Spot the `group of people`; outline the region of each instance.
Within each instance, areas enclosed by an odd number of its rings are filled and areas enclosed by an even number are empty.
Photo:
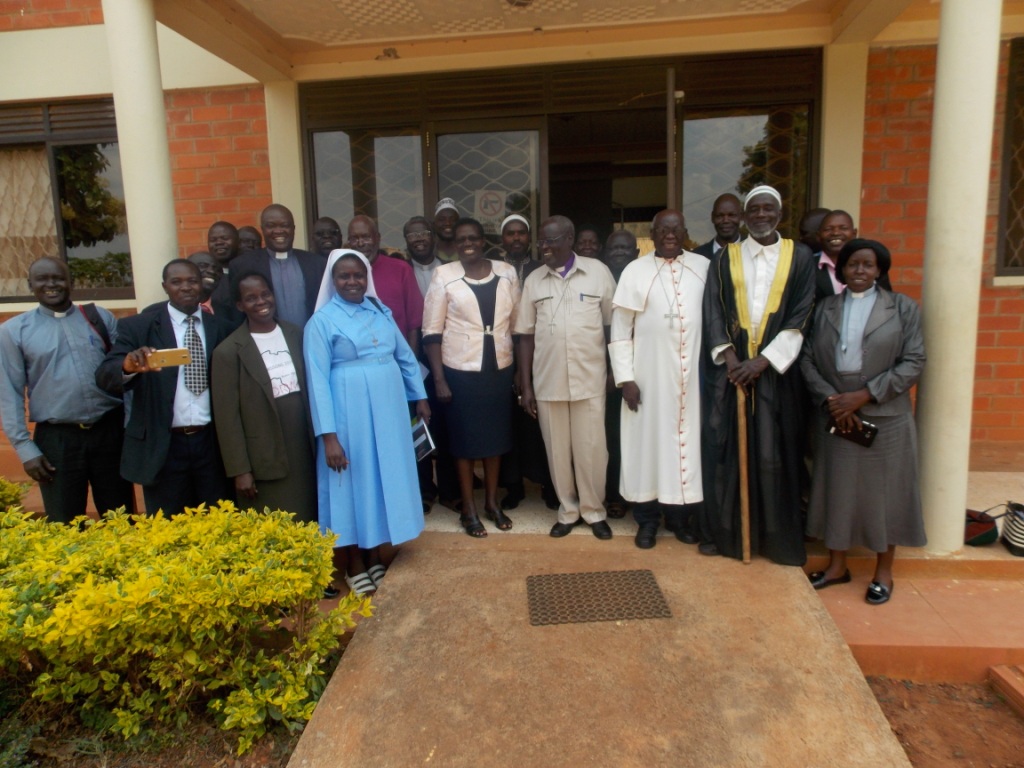
[[[634,512],[637,547],[654,547],[661,524],[704,554],[741,557],[744,547],[740,505],[740,442],[747,448],[749,547],[779,564],[805,563],[804,533],[824,540],[832,555],[827,570],[808,575],[816,589],[851,580],[844,553],[853,546],[868,546],[879,555],[866,600],[877,605],[890,599],[894,547],[923,545],[911,389],[922,371],[924,354],[917,304],[888,288],[889,253],[881,243],[859,239],[847,213],[817,209],[803,217],[799,243],[779,235],[783,199],[775,189],[761,185],[744,196],[721,195],[711,209],[716,238],[690,251],[684,218],[677,210],[660,211],[650,227],[654,250],[642,256],[630,231],[614,230],[603,246],[594,231],[553,215],[534,229],[524,216],[512,213],[500,224],[501,250],[489,249],[483,226],[444,198],[430,217],[415,216],[404,225],[405,252],[383,250],[375,221],[357,214],[345,232],[329,217],[314,222],[311,251],[295,249],[292,212],[276,203],[262,211],[258,239],[243,246],[242,231],[223,221],[210,227],[206,251],[167,263],[161,281],[168,300],[118,322],[102,307],[72,304],[68,266],[55,258],[40,259],[29,268],[29,285],[40,306],[1,325],[3,427],[32,478],[40,482],[49,519],[67,521],[84,512],[88,484],[100,510],[133,506],[132,482],[141,484],[148,512],[170,514],[228,497],[250,506],[286,509],[336,536],[336,566],[356,593],[374,592],[385,572],[379,547],[415,539],[435,502],[454,510],[468,536],[488,536],[482,517],[505,532],[530,479],[557,513],[550,535],[563,538],[584,522],[599,540],[613,538],[607,519]],[[411,428],[418,421],[429,425],[437,450],[417,463]],[[482,462],[483,510],[475,501],[476,461]],[[25,391],[36,434],[30,439],[25,420]],[[812,479],[805,459],[813,445]]]

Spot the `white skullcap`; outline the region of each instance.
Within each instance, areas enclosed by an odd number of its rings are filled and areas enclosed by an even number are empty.
[[[437,204],[434,213],[435,218],[441,211],[448,209],[454,210],[457,214],[459,211],[454,200],[451,198],[442,198]]]
[[[504,229],[509,222],[520,221],[525,225],[528,231],[531,231],[530,225],[526,218],[518,214],[511,214],[502,221],[499,229],[499,233],[503,233]]]
[[[766,194],[774,198],[778,203],[781,210],[782,204],[782,199],[780,194],[774,187],[767,185],[759,185],[748,192],[744,200],[744,211],[745,211],[750,201],[757,195]]]

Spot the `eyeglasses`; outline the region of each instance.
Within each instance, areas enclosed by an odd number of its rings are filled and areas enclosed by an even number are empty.
[[[658,227],[653,230],[654,234],[660,237],[663,237],[672,234],[680,237],[685,236],[686,230],[684,227],[680,227]]]
[[[410,232],[405,234],[404,236],[407,241],[425,240],[430,238],[433,233],[429,231],[424,231]]]
[[[559,241],[567,237],[567,234],[563,234],[553,238],[545,238],[536,240],[539,247],[544,247],[553,245]]]

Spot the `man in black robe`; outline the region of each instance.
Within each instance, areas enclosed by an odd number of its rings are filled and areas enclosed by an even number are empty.
[[[751,550],[780,564],[801,565],[806,561],[800,510],[800,467],[803,456],[805,408],[805,394],[797,361],[814,302],[814,260],[807,246],[782,238],[776,230],[782,214],[781,195],[772,187],[762,186],[752,189],[744,203],[744,220],[750,237],[721,251],[711,263],[704,298],[704,340],[712,362],[707,368],[702,439],[706,516],[713,541],[701,543],[702,553],[742,557],[737,424],[737,386],[747,391],[747,430]]]

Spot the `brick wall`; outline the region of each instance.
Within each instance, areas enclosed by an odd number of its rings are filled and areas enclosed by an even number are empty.
[[[860,235],[883,241],[893,253],[892,282],[896,288],[920,301],[922,289],[928,170],[936,54],[934,46],[872,50],[869,61],[865,125],[864,160]],[[1024,288],[992,288],[998,230],[998,202],[1008,44],[1002,48],[992,159],[979,320],[972,429],[972,441],[1024,441],[1024,305]]]
[[[101,0],[0,0],[0,32],[8,31],[99,24],[103,23]]]
[[[238,226],[257,225],[260,211],[271,202],[271,187],[267,148],[267,128],[263,89],[259,86],[239,87],[168,92],[165,96],[175,206],[178,223],[179,255],[185,256],[198,250],[205,250],[207,230],[216,220],[226,220]]]

